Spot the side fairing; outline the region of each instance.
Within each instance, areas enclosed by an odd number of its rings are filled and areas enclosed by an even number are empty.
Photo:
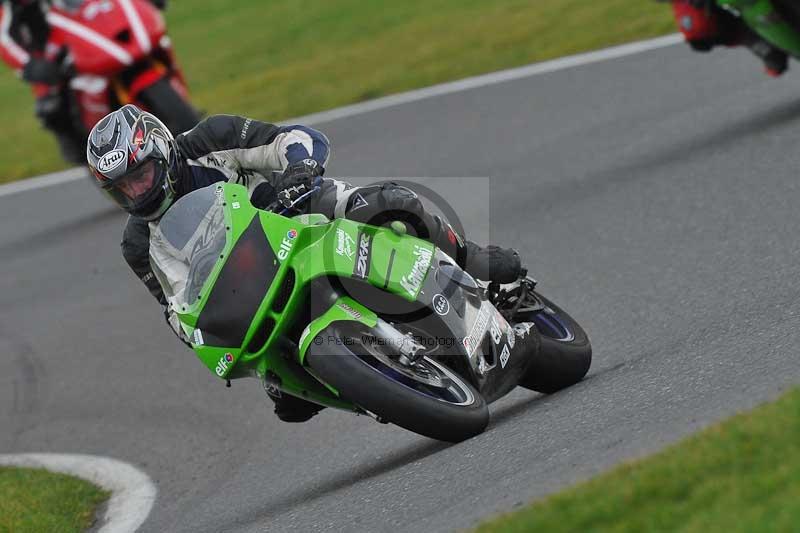
[[[517,338],[513,328],[493,305],[485,297],[482,290],[474,279],[455,264],[451,258],[437,249],[433,259],[431,269],[418,296],[418,303],[424,306],[425,312],[419,314],[408,324],[430,332],[435,332],[438,344],[444,346],[446,357],[453,361],[465,361],[467,370],[474,384],[489,402],[500,397],[516,384],[528,365],[529,355],[514,350]]]
[[[323,275],[350,278],[367,283],[377,288],[396,295],[410,302],[415,301],[424,282],[433,259],[434,246],[427,241],[397,234],[390,230],[361,224],[345,219],[337,219],[326,226],[319,239],[308,245],[297,259],[307,279]]]

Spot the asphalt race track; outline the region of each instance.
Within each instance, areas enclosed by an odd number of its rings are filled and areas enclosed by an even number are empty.
[[[652,452],[716,420],[771,398],[799,380],[800,206],[800,67],[779,80],[768,79],[747,52],[734,50],[698,55],[680,45],[642,54],[431,99],[318,125],[333,140],[334,154],[329,176],[440,176],[424,181],[454,203],[471,235],[521,249],[543,292],[572,313],[588,329],[596,354],[589,377],[580,385],[548,397],[520,390],[494,405],[488,432],[460,445],[441,444],[362,417],[327,411],[303,426],[279,423],[257,381],[238,381],[229,390],[172,337],[151,297],[125,266],[117,248],[124,219],[84,181],[0,198],[0,354],[0,452],[91,453],[126,460],[145,470],[159,486],[159,498],[143,530],[152,532],[285,531],[452,531],[601,471],[625,459]],[[490,197],[482,198],[453,177],[492,177]]]

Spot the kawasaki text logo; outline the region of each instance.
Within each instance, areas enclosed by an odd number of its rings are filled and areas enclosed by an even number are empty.
[[[408,293],[412,298],[416,296],[423,282],[432,258],[432,250],[415,244],[413,254],[417,257],[409,275],[401,277],[400,284]]]
[[[350,259],[353,257],[352,245],[354,242],[351,236],[341,229],[337,229],[336,233],[337,239],[337,245],[336,252],[339,256],[346,257]]]

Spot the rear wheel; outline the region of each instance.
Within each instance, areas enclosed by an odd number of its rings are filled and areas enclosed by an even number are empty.
[[[167,78],[163,78],[142,91],[139,96],[143,104],[167,126],[174,135],[190,130],[200,121],[200,115],[175,89]]]
[[[588,371],[591,364],[592,350],[587,334],[575,320],[554,303],[535,292],[534,297],[540,300],[543,305],[541,310],[525,314],[520,317],[520,322],[533,322],[540,335],[541,345],[539,351],[526,374],[520,382],[520,386],[544,393],[552,393],[581,381]]]
[[[434,359],[424,355],[415,362],[408,364],[401,363],[397,343],[377,336],[373,330],[359,323],[351,322],[340,322],[333,324],[319,334],[307,351],[307,363],[318,377],[339,391],[342,396],[380,417],[382,421],[390,422],[416,433],[439,440],[457,442],[467,439],[484,431],[489,421],[489,413],[485,400],[465,379]]]

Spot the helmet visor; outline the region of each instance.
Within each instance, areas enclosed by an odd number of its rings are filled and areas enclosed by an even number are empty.
[[[133,171],[127,174],[117,181],[116,186],[122,194],[134,202],[138,199],[143,198],[153,187],[155,183],[156,171],[156,161],[150,160]]]
[[[162,160],[150,159],[127,174],[112,181],[106,188],[114,201],[129,212],[134,211],[152,201],[162,190],[166,174],[166,166]]]

